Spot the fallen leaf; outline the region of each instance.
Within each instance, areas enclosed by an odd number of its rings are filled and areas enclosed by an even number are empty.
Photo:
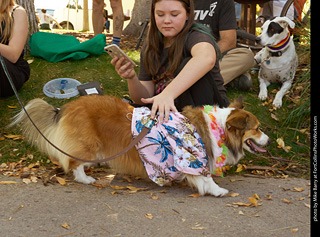
[[[31,176],[30,178],[31,182],[36,183],[38,182],[38,178],[35,176]]]
[[[66,229],[70,229],[70,227],[66,222],[61,225],[61,226]]]
[[[255,199],[260,200],[260,197],[255,193],[253,196]]]
[[[291,229],[291,232],[294,233],[298,232],[298,228],[294,228],[296,229]]]
[[[304,203],[305,206],[309,208],[310,208],[310,204]]]
[[[258,206],[258,204],[257,199],[253,197],[250,197],[248,198],[251,203],[256,207]]]
[[[110,186],[112,189],[121,190],[126,189],[126,187],[123,187],[114,185],[110,185]]]
[[[243,215],[245,214],[241,211],[239,211],[238,213],[239,215]]]
[[[94,186],[98,189],[101,189],[110,185],[108,184],[110,183],[109,180],[102,178],[100,179],[98,179],[93,183],[90,184]]]
[[[194,193],[196,194],[192,194],[187,197],[193,197],[193,198],[201,196],[198,194],[200,193]]]
[[[128,176],[123,176],[123,177],[127,182],[132,183],[132,179]]]
[[[19,139],[23,140],[26,138],[21,135],[4,135],[4,137],[14,140],[19,140]]]
[[[232,205],[243,206],[249,206],[252,204],[250,203],[236,202],[237,203],[232,203]]]
[[[0,181],[0,184],[15,184],[18,182],[12,181]]]
[[[283,137],[279,138],[276,140],[276,141],[278,145],[278,146],[276,147],[281,148],[285,147],[285,144],[283,140]]]
[[[283,149],[287,152],[290,152],[288,151],[292,149],[292,147],[290,146],[285,146]]]
[[[241,164],[238,164],[237,167],[236,173],[240,172],[246,168],[247,167]]]
[[[146,217],[151,220],[153,219],[153,218],[152,214],[147,214],[149,213],[145,214],[145,218]]]
[[[158,194],[154,195],[153,194],[152,192],[151,194],[150,194],[152,199],[154,200],[158,200],[159,198]]]
[[[283,139],[283,137],[279,138],[276,140],[276,141],[278,145],[277,148],[281,149],[281,147],[284,151],[289,152],[289,150],[293,147],[287,146],[286,147]]]
[[[16,109],[18,107],[16,106],[12,106],[8,105],[6,106],[10,109]]]
[[[56,178],[60,185],[65,185],[66,184],[66,180],[63,178],[56,176]]]
[[[277,121],[279,121],[279,120],[276,116],[276,114],[275,116],[272,112],[271,114],[271,118]]]
[[[35,59],[31,59],[27,60],[27,62],[28,64],[32,64],[34,60]]]
[[[266,195],[267,199],[268,200],[272,200],[272,199],[271,195]]]
[[[31,179],[27,178],[25,178],[21,181],[26,184],[30,184],[31,183]]]
[[[283,200],[282,198],[282,202],[289,204],[292,204],[293,202],[289,200],[284,198]]]
[[[227,196],[233,197],[236,197],[240,195],[239,193],[232,193]]]
[[[304,191],[304,187],[298,188],[295,187],[292,191],[296,192],[300,192]]]
[[[138,188],[131,185],[129,185],[125,187],[127,188],[133,193],[140,191],[145,191],[149,189],[150,188]]]

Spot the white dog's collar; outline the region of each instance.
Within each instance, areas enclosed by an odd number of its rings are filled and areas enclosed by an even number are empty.
[[[282,55],[287,49],[287,47],[286,47],[289,43],[291,38],[290,37],[290,33],[288,33],[288,34],[285,39],[284,39],[277,44],[278,45],[270,46],[266,46],[271,50],[273,51],[269,51],[269,56],[272,57],[278,57],[282,56]]]

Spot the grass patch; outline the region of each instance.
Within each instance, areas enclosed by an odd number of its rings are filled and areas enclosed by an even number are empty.
[[[251,112],[257,116],[261,123],[261,128],[273,141],[268,149],[268,153],[254,155],[247,153],[245,158],[240,163],[248,165],[273,166],[286,171],[290,174],[296,174],[300,176],[309,176],[310,135],[310,63],[307,69],[306,71],[304,67],[299,69],[294,86],[284,98],[282,108],[278,110],[272,110],[272,103],[264,103],[258,99],[259,86],[256,73],[253,77],[254,86],[252,90],[248,92],[240,92],[236,90],[228,89],[228,96],[231,101],[242,94],[244,99],[245,109]],[[93,81],[99,81],[103,88],[105,94],[121,97],[128,94],[127,82],[119,77],[110,63],[111,57],[105,54],[98,56],[93,56],[81,61],[68,61],[56,63],[51,63],[39,58],[34,58],[26,55],[26,59],[32,59],[31,68],[31,76],[29,80],[19,92],[22,100],[25,104],[30,100],[39,97],[56,106],[59,107],[68,102],[79,97],[79,96],[69,99],[55,99],[49,98],[44,95],[42,90],[45,83],[53,79],[61,77],[68,77],[73,78],[83,83]],[[32,162],[38,160],[44,163],[49,163],[47,156],[42,154],[24,140],[20,139],[14,140],[5,136],[10,135],[17,135],[21,134],[20,128],[16,127],[9,129],[5,127],[10,123],[10,118],[20,110],[20,106],[14,95],[12,97],[4,99],[0,99],[0,163],[19,160],[23,157],[32,157]],[[276,91],[280,89],[280,85],[271,85],[268,90],[269,94],[271,98],[275,96]],[[127,51],[130,57],[139,64],[139,51]],[[281,137],[288,148],[287,151],[278,147],[276,140]]]

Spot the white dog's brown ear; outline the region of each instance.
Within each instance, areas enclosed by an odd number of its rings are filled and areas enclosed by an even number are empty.
[[[231,108],[242,109],[244,108],[243,103],[243,96],[241,95],[228,106]]]
[[[276,17],[276,19],[274,21],[279,23],[283,28],[286,28],[288,26],[292,29],[296,28],[295,27],[295,23],[287,17]]]

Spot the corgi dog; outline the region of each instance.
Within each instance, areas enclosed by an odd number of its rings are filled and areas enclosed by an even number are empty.
[[[46,138],[62,150],[73,156],[88,160],[102,159],[118,153],[130,144],[133,138],[132,127],[132,120],[129,115],[134,114],[134,107],[117,97],[107,96],[90,95],[81,97],[64,105],[59,109],[41,99],[33,99],[24,107],[31,118]],[[244,110],[241,96],[227,108],[220,108],[216,106],[210,106],[205,109],[196,107],[186,106],[179,115],[192,131],[197,133],[196,137],[204,147],[205,155],[203,161],[197,164],[202,164],[202,169],[209,171],[204,174],[197,174],[177,168],[171,168],[171,170],[179,171],[177,179],[181,181],[186,180],[190,186],[195,188],[202,195],[223,196],[229,192],[215,183],[210,173],[214,173],[218,167],[218,150],[222,155],[221,144],[225,147],[223,154],[224,164],[236,164],[244,155],[244,150],[254,153],[267,151],[259,146],[267,146],[270,138],[260,130],[258,119],[251,113]],[[91,164],[75,160],[61,153],[47,142],[33,126],[23,110],[15,116],[10,126],[20,124],[24,136],[34,145],[61,165],[66,172],[72,170],[76,181],[86,184],[93,183],[95,179],[85,174],[84,167]],[[125,154],[108,162],[109,166],[119,173],[151,179],[146,169],[147,160],[139,155],[140,149],[133,148]],[[193,160],[184,153],[179,156],[178,149],[167,148],[168,153],[172,153],[176,160],[185,155],[186,161],[192,171],[191,163],[198,159],[193,156]],[[219,130],[222,135],[220,140],[216,138],[218,134],[213,134]],[[213,119],[218,129],[213,131]],[[157,124],[163,127],[170,127],[165,124]],[[153,176],[153,181],[162,178]],[[186,146],[192,146],[192,142],[188,142]],[[202,150],[201,146],[197,146],[197,150]],[[154,158],[149,156],[149,163]]]

